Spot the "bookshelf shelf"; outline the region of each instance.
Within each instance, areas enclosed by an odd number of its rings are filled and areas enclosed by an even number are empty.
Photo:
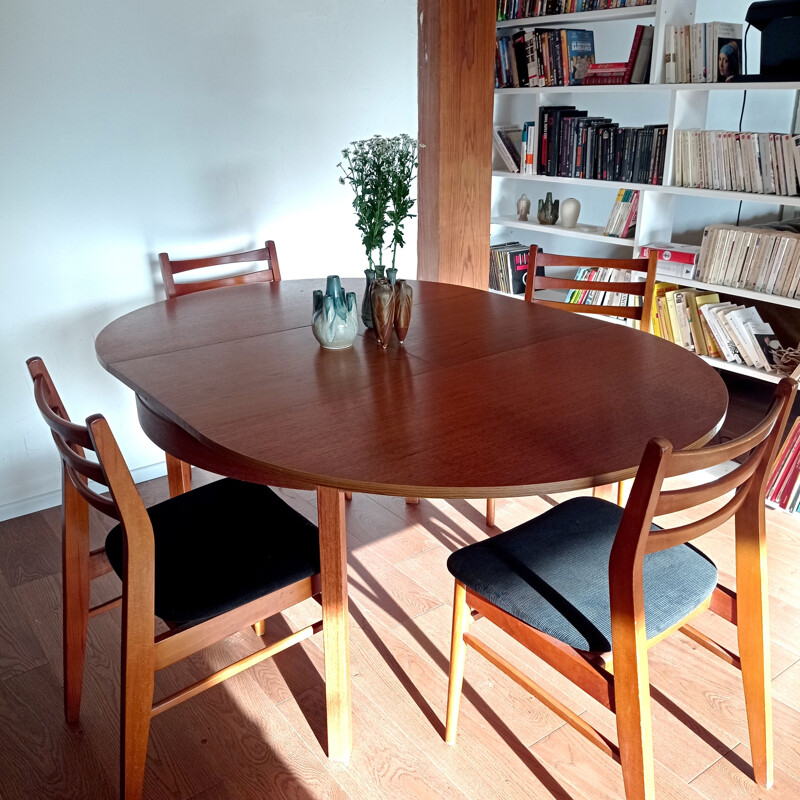
[[[560,94],[626,93],[676,93],[695,92],[708,93],[738,91],[773,91],[800,90],[800,82],[792,81],[779,82],[773,81],[760,83],[706,83],[684,84],[607,84],[584,86],[522,87],[494,89],[497,96],[511,95]]]
[[[659,4],[655,3],[648,5],[574,13],[549,15],[501,21],[497,21],[496,27],[500,29],[530,27],[567,27],[572,25],[602,22],[618,22],[624,20],[648,18],[655,18]]]
[[[766,203],[796,207],[800,207],[800,196],[787,196],[693,188],[665,185],[657,185],[633,183],[620,183],[612,181],[541,175],[526,175],[500,170],[493,170],[492,177],[509,178],[519,180],[557,183],[569,185],[594,186],[617,189],[622,188],[658,193],[711,198],[725,200]]]
[[[718,369],[732,372],[740,374],[763,381],[777,384],[784,375],[781,373],[770,373],[742,364],[732,362],[728,362],[722,359],[705,356],[698,356],[712,366]]]
[[[606,244],[634,248],[634,239],[625,239],[603,235],[604,226],[597,226],[578,224],[573,228],[566,228],[558,224],[554,225],[544,225],[534,222],[523,222],[512,216],[492,216],[491,225],[500,225],[516,229],[558,235],[567,236],[578,239]]]
[[[657,281],[678,283],[682,286],[706,290],[768,303],[775,305],[781,305],[792,308],[800,309],[800,300],[781,296],[715,284],[711,284],[695,280],[683,278],[657,273]]]

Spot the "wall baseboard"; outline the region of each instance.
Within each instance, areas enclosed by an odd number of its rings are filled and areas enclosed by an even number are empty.
[[[0,505],[0,522],[40,511],[49,508],[61,505],[61,489]],[[140,483],[157,478],[166,476],[166,465],[164,460],[157,463],[132,470],[132,475],[135,483]]]

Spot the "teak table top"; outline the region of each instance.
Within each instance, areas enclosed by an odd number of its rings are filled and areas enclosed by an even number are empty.
[[[181,444],[171,440],[179,431],[208,457],[200,460],[195,449],[185,459],[214,470],[214,459],[232,475],[241,464],[243,478],[262,474],[266,483],[412,496],[459,497],[513,496],[585,487],[632,475],[648,439],[659,434],[680,448],[707,440],[720,426],[728,403],[725,385],[713,369],[691,353],[654,336],[600,320],[525,303],[496,294],[450,285],[415,281],[412,321],[406,342],[383,351],[367,331],[347,351],[323,351],[311,333],[312,289],[324,286],[322,279],[239,286],[198,293],[138,309],[108,325],[97,338],[96,351],[103,366],[135,391],[145,409],[164,419],[172,432],[146,430],[161,445],[180,457]],[[344,284],[361,292],[359,280]]]

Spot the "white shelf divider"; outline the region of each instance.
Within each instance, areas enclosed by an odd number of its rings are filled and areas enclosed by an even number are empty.
[[[617,22],[623,20],[645,18],[655,18],[657,11],[657,3],[649,5],[627,7],[563,14],[548,15],[501,21],[497,21],[496,25],[497,29],[529,27],[567,27],[571,25],[598,22]]]
[[[800,207],[800,196],[789,196],[692,188],[676,186],[633,183],[624,183],[612,181],[541,175],[527,175],[500,170],[494,170],[491,176],[501,178],[509,178],[517,180],[559,183],[567,185],[594,186],[612,189],[626,188],[658,193],[674,194],[684,196],[705,197],[722,200],[727,200],[764,203],[796,207]]]
[[[707,283],[699,281],[657,273],[657,280],[663,282],[672,282],[684,287],[697,288],[720,294],[732,295],[758,301],[762,301],[774,305],[780,305],[800,309],[800,300],[781,296],[732,287]]]
[[[721,91],[753,91],[800,90],[800,81],[772,81],[760,83],[707,83],[685,84],[607,84],[584,86],[517,87],[495,89],[495,95],[533,94],[537,93],[544,94],[570,93],[575,94],[610,93],[641,93],[664,92],[679,93],[692,92],[705,93]]]
[[[513,216],[492,216],[491,225],[500,225],[516,229],[564,236],[606,244],[634,248],[635,244],[634,239],[624,239],[616,237],[603,235],[604,226],[583,225],[579,223],[573,228],[566,228],[559,224],[551,225],[544,225],[534,221],[523,222]]]
[[[769,372],[742,364],[726,361],[722,359],[705,356],[698,356],[712,366],[719,369],[733,372],[764,381],[772,383],[778,383],[784,377],[783,373]]]

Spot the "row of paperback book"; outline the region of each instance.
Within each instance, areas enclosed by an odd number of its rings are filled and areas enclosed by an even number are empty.
[[[586,288],[584,289],[572,289],[567,292],[565,302],[579,305],[614,306],[640,306],[642,302],[642,297],[624,292],[607,291],[600,289],[594,290]],[[573,278],[579,281],[612,283],[616,282],[627,283],[638,281],[644,281],[646,277],[645,273],[630,270],[598,267],[580,267]]]
[[[800,169],[800,135],[773,133],[687,129],[675,131],[675,152],[674,185],[679,186],[790,196],[800,193],[798,184]]]
[[[551,15],[610,9],[614,8],[650,5],[654,4],[655,0],[497,0],[497,20],[501,21]]]
[[[639,191],[627,189],[620,189],[603,233],[606,236],[625,238],[633,236],[638,213]]]
[[[534,29],[498,36],[496,40],[495,63],[495,88],[535,87],[581,85],[589,68],[595,61],[594,40],[592,31],[575,29]]]
[[[697,280],[708,283],[793,298],[800,298],[800,234],[770,229],[719,224],[708,226],[704,229],[696,276]]]
[[[490,246],[489,288],[509,294],[524,294],[529,252],[529,247],[516,242],[510,242]]]
[[[665,83],[695,83],[728,82],[741,74],[742,24],[719,22],[710,22],[685,25],[667,25],[665,31]]]
[[[662,184],[666,151],[667,125],[649,125],[639,128],[621,127],[609,118],[588,116],[588,112],[579,110],[572,106],[542,106],[540,112],[537,134],[538,139],[537,174],[567,177],[654,184]]]
[[[698,354],[746,365],[769,372],[778,372],[779,352],[782,348],[770,325],[763,321],[756,308],[721,300],[718,293],[682,288],[673,283],[659,282],[655,286],[651,317],[652,329],[655,334]]]
[[[800,418],[795,418],[791,428],[782,445],[775,460],[767,485],[766,494],[766,499],[768,503],[790,512],[796,512],[800,503]]]

